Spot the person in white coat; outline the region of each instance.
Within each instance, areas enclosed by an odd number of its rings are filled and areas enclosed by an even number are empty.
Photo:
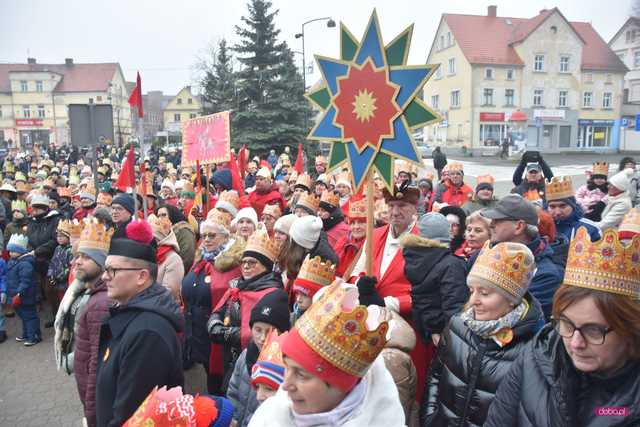
[[[320,426],[369,427],[405,427],[405,416],[393,378],[387,369],[380,353],[388,339],[390,314],[383,308],[358,306],[357,287],[337,281],[325,288],[321,295],[301,317],[283,341],[282,347],[285,369],[284,381],[277,393],[266,400],[253,415],[249,427],[275,426],[284,427]]]
[[[619,226],[627,212],[632,208],[632,203],[629,194],[629,189],[632,178],[634,174],[634,170],[628,167],[610,178],[609,185],[608,194],[603,200],[606,204],[602,214],[600,222],[594,223],[603,231],[609,228],[616,228]]]

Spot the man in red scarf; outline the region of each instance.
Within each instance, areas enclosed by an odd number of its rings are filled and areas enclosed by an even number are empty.
[[[259,218],[261,218],[264,207],[268,205],[278,204],[282,212],[286,204],[286,203],[279,191],[273,186],[271,173],[268,168],[262,167],[256,175],[256,181],[255,190],[250,194],[248,198],[251,205],[256,212]]]

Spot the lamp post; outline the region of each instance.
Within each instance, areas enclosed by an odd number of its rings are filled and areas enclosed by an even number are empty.
[[[305,26],[313,22],[320,21],[327,21],[326,28],[334,28],[336,25],[335,21],[330,17],[324,17],[312,19],[307,21],[302,24],[300,33],[295,34],[295,39],[302,38],[302,47],[303,75],[303,80],[304,90],[306,93],[306,70],[305,47]]]

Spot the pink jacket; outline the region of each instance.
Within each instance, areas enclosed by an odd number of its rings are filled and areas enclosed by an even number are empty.
[[[602,201],[606,194],[599,189],[589,190],[587,184],[585,184],[579,188],[575,194],[576,201],[578,202],[583,209],[585,213],[589,213],[591,211],[591,207],[596,203]]]

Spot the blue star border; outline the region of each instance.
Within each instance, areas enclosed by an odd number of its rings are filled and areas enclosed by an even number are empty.
[[[413,31],[413,24],[408,27],[388,44],[383,45],[377,13],[374,9],[360,44],[344,24],[340,23],[340,59],[336,59],[315,55],[324,82],[320,87],[307,93],[306,97],[323,112],[321,117],[308,135],[308,139],[332,142],[328,165],[330,171],[347,164],[351,172],[351,178],[354,190],[359,190],[371,167],[375,168],[389,189],[393,188],[393,173],[394,159],[403,159],[422,167],[422,163],[412,133],[414,129],[442,121],[441,116],[426,105],[418,95],[428,80],[437,69],[438,65],[406,65]],[[351,66],[361,67],[370,57],[376,69],[384,68],[387,72],[387,78],[390,83],[399,87],[395,100],[403,113],[392,120],[393,137],[383,139],[379,149],[375,149],[368,145],[360,152],[352,139],[344,140],[341,126],[334,123],[337,111],[333,101],[338,95],[338,80],[347,76]]]

